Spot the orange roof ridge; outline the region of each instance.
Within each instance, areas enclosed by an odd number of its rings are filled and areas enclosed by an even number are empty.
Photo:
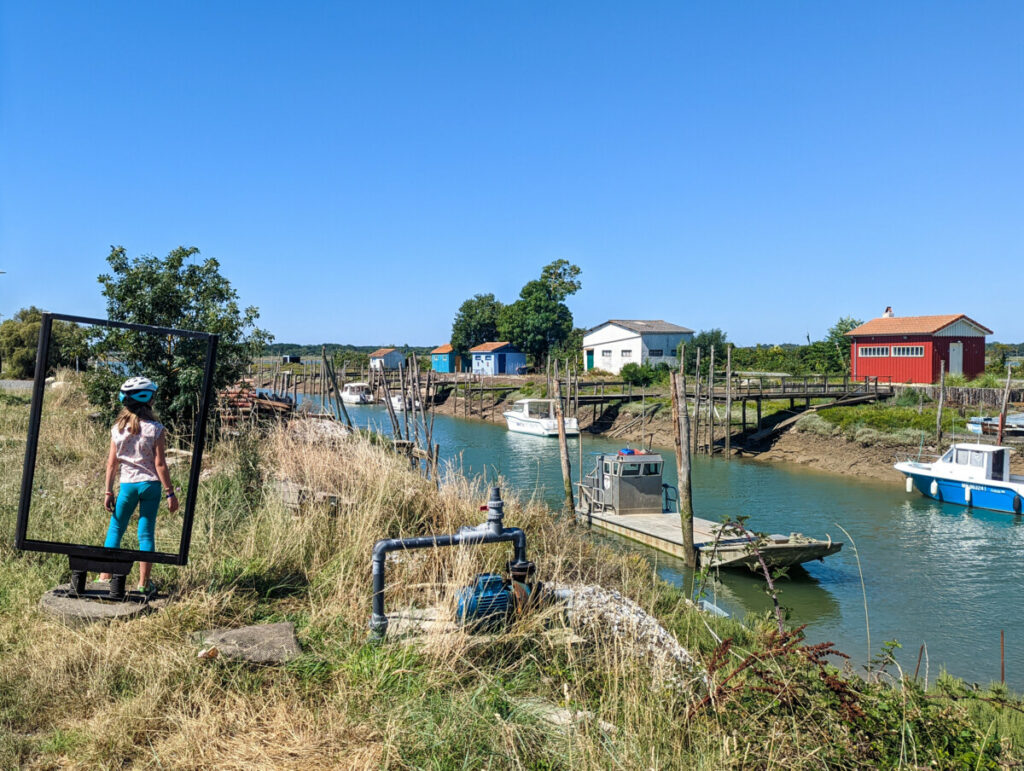
[[[470,349],[470,352],[491,352],[500,348],[511,345],[510,341],[501,341],[497,342],[486,342]]]
[[[846,333],[846,336],[876,336],[919,334],[932,334],[960,320],[966,321],[986,334],[994,334],[991,330],[962,313],[939,315],[896,317],[881,317],[870,320]]]
[[[369,354],[369,358],[373,358],[382,357],[387,354],[396,350],[392,347],[390,348],[382,348],[375,351]]]
[[[450,353],[454,351],[452,346],[449,342],[448,344],[444,344],[432,350],[430,354],[441,354]]]

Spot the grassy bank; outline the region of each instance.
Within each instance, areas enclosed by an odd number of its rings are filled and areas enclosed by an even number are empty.
[[[767,619],[751,618],[747,627],[695,613],[681,592],[658,580],[645,560],[598,545],[579,527],[505,491],[507,523],[525,529],[541,581],[568,584],[597,584],[629,596],[657,617],[696,657],[709,682],[693,684],[692,671],[668,671],[645,655],[627,627],[587,626],[574,636],[550,632],[561,624],[554,610],[523,621],[485,642],[473,634],[429,635],[417,644],[369,644],[370,549],[377,538],[448,531],[480,521],[481,484],[452,475],[439,491],[385,451],[359,439],[333,450],[302,445],[283,432],[212,447],[200,487],[190,562],[185,568],[155,567],[155,576],[176,598],[164,611],[130,622],[69,629],[37,611],[40,594],[68,577],[66,558],[13,551],[7,538],[0,547],[0,767],[347,768],[528,769],[635,768],[1006,767],[1022,754],[1024,714],[971,693],[949,679],[930,693],[889,666],[867,680],[843,673],[792,634],[779,636]],[[54,532],[101,532],[106,522],[98,500],[107,427],[93,423],[79,393],[68,387],[43,429],[58,438],[39,448],[43,509]],[[454,590],[485,569],[501,570],[509,550],[497,547],[406,554],[389,568],[388,609],[436,606],[451,613]],[[284,619],[295,623],[304,655],[284,667],[258,667],[228,660],[197,661],[194,631]],[[0,529],[13,533],[28,408],[24,398],[0,399]],[[312,508],[295,518],[270,491],[272,479],[283,478],[339,496],[341,512]],[[549,706],[568,707],[579,718],[567,728],[544,716]]]

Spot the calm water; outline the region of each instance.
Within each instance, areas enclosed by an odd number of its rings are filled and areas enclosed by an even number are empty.
[[[885,640],[902,642],[901,665],[913,672],[921,643],[926,644],[931,679],[945,666],[952,673],[983,684],[999,678],[999,631],[1006,630],[1006,680],[1013,689],[1024,692],[1024,527],[1020,517],[936,504],[915,493],[908,496],[899,483],[880,483],[748,461],[696,457],[693,470],[694,505],[697,515],[713,520],[745,514],[752,530],[776,533],[797,532],[844,541],[843,551],[782,581],[780,599],[794,623],[806,624],[810,641],[831,641],[860,664],[870,656],[858,552],[867,596],[872,656]],[[558,506],[562,495],[557,440],[510,433],[500,426],[437,415],[434,430],[443,458],[460,460],[466,473],[505,477],[523,496],[538,494]],[[771,607],[761,582],[744,573],[723,574],[711,589],[718,605],[739,617]],[[645,552],[665,580],[690,587],[690,576],[679,561],[630,542],[618,541],[627,548]],[[390,429],[382,407],[348,407],[358,425]],[[589,471],[593,461],[589,453],[619,449],[623,444],[587,436],[583,437],[584,467]],[[666,449],[666,481],[674,484],[674,453]],[[574,478],[578,473],[578,440],[569,439]]]

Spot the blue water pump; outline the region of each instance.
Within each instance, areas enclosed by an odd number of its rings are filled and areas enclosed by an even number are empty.
[[[511,584],[500,574],[478,574],[473,585],[464,588],[459,591],[457,601],[457,619],[461,624],[490,629],[500,626],[510,617],[513,598]]]

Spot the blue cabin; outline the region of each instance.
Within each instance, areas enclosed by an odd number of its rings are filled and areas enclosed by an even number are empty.
[[[432,371],[440,373],[450,373],[461,372],[461,356],[454,351],[453,347],[449,344],[445,344],[431,351],[431,355]]]
[[[508,374],[512,375],[525,374],[526,370],[526,355],[518,350],[508,342],[488,342],[475,347],[470,350],[472,357],[472,370],[473,374],[492,375]]]

